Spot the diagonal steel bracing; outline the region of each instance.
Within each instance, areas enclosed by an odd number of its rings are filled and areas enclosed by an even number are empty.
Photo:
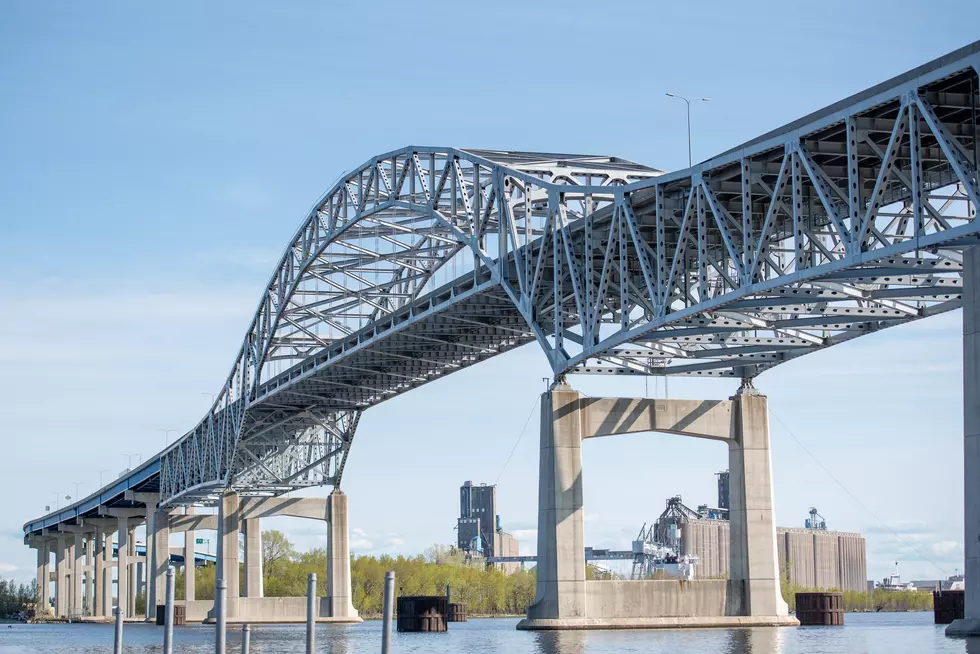
[[[317,202],[287,248],[259,303],[230,376],[207,417],[161,455],[160,484],[164,502],[207,501],[223,488],[270,495],[311,484],[338,484],[361,412],[386,399],[521,345],[537,341],[557,374],[571,373],[749,377],[806,353],[960,306],[962,249],[977,243],[977,66],[977,43],[686,170],[667,173],[613,157],[441,148],[408,147],[373,158],[348,174]]]

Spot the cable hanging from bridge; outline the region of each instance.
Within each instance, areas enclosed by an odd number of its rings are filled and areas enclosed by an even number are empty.
[[[828,476],[850,496],[853,501],[877,520],[880,524],[903,544],[925,561],[932,565],[944,575],[948,576],[948,572],[943,568],[920,552],[917,548],[893,529],[873,511],[863,503],[822,463],[816,457],[795,435],[786,424],[770,407],[769,413],[793,439]]]
[[[509,454],[494,483],[495,486],[498,483],[524,435],[536,408],[540,401],[540,396],[538,396],[533,404],[518,438]]]

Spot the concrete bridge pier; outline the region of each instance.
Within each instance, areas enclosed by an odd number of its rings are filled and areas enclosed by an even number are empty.
[[[49,603],[50,587],[50,560],[51,552],[49,538],[33,536],[28,539],[29,546],[37,551],[37,595],[35,611],[38,616],[47,616],[51,614],[51,608]]]
[[[94,549],[96,530],[90,528],[85,541],[85,601],[86,613],[89,617],[94,616],[95,602],[95,578]]]
[[[562,382],[542,397],[539,481],[538,553],[536,598],[518,629],[558,629],[761,626],[796,625],[780,595],[772,493],[767,406],[766,399],[746,382],[736,396],[726,401],[702,401],[613,398],[585,398]],[[652,430],[727,442],[731,475],[731,580],[585,581],[583,485],[581,447],[583,439]]]
[[[327,612],[330,618],[359,620],[359,615],[352,603],[348,516],[348,498],[339,488],[335,488],[327,498],[327,506],[329,526],[327,549],[327,595],[324,599],[327,605]]]
[[[131,558],[135,559],[135,540],[132,535],[135,530],[134,522],[143,518],[144,510],[135,508],[109,508],[103,507],[101,514],[116,518],[117,544],[116,571],[116,606],[123,610],[125,619],[135,618],[135,571],[133,570],[131,579]]]
[[[93,583],[93,597],[92,610],[93,617],[100,618],[105,616],[105,573],[106,569],[105,565],[105,530],[101,527],[97,527],[94,534],[93,561],[93,571],[92,575]]]
[[[194,601],[196,598],[196,581],[195,577],[196,559],[195,548],[196,542],[195,531],[192,529],[185,531],[184,552],[184,597],[185,601]],[[184,515],[193,515],[194,511],[193,507],[187,506],[184,510]]]
[[[258,517],[242,521],[245,534],[244,540],[245,544],[244,552],[245,560],[245,596],[259,598],[264,596],[263,567],[261,540],[261,521]]]
[[[94,559],[94,571],[93,576],[95,583],[94,591],[95,595],[92,614],[96,618],[107,618],[112,616],[113,600],[113,575],[114,563],[112,559],[112,550],[113,536],[117,528],[118,520],[114,518],[97,518],[86,520],[86,524],[95,526]]]
[[[227,585],[226,594],[227,602],[226,615],[228,619],[234,621],[239,615],[239,598],[240,594],[239,573],[239,555],[240,509],[239,496],[233,492],[225,492],[218,503],[218,515],[217,522],[218,526],[216,556],[217,563],[216,576],[216,582],[223,579]],[[217,587],[214,595],[217,597]]]
[[[58,533],[56,537],[55,556],[55,617],[67,617],[68,611],[69,585],[70,581],[67,561],[69,548],[67,534],[63,533]]]
[[[946,628],[946,636],[971,636],[980,635],[980,252],[976,246],[963,249],[962,297],[963,311],[963,395],[964,417],[964,513],[965,595],[964,618],[956,620]]]
[[[137,568],[138,563],[136,549],[136,526],[131,523],[127,536],[127,561],[126,572],[127,576],[126,611],[127,616],[133,618],[139,617],[136,611],[136,595],[138,594],[139,586]]]

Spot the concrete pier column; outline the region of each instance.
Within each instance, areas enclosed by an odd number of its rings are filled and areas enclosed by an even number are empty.
[[[327,498],[327,510],[329,525],[327,548],[327,595],[325,599],[330,617],[339,618],[358,618],[358,613],[352,603],[348,515],[348,498],[340,489],[334,489]]]
[[[42,538],[32,537],[30,546],[36,550],[37,554],[37,593],[35,609],[35,614],[41,616],[49,614],[49,605],[50,571],[50,557],[48,545],[48,541]]]
[[[733,434],[729,444],[730,494],[730,579],[736,591],[740,583],[743,590],[743,616],[788,616],[788,608],[781,596],[775,530],[767,397],[757,392],[748,381],[732,399]]]
[[[93,601],[92,605],[94,617],[103,617],[106,615],[104,602],[105,594],[105,531],[101,526],[95,529],[94,537],[93,560],[92,564],[93,594]]]
[[[51,560],[52,549],[55,544],[53,540],[49,539],[44,539],[44,553],[42,577],[42,583],[40,586],[43,592],[42,597],[42,604],[45,615],[52,615],[53,609],[50,603],[51,593],[51,573],[52,569]]]
[[[184,572],[185,580],[184,584],[185,594],[185,601],[193,601],[196,597],[196,582],[195,578],[196,560],[195,550],[196,546],[195,531],[189,530],[184,533],[185,540],[184,547]],[[193,507],[185,507],[185,515],[192,515],[194,511]]]
[[[146,559],[145,554],[142,558],[137,555],[137,559],[134,565],[135,571],[135,578],[136,582],[134,588],[134,596],[137,597],[142,593],[145,601],[147,586],[145,579],[146,567]],[[148,612],[148,607],[144,611],[140,613],[140,617],[146,617],[146,613]]]
[[[83,581],[84,559],[84,534],[80,531],[76,530],[73,535],[74,544],[72,550],[72,559],[71,576],[72,592],[69,609],[72,617],[79,617],[83,615]]]
[[[261,538],[261,521],[257,518],[243,520],[245,532],[245,597],[263,597],[263,564]]]
[[[102,571],[99,581],[100,585],[99,593],[101,604],[101,612],[100,617],[112,617],[113,605],[114,579],[113,550],[113,545],[115,530],[115,526],[109,527],[103,527],[102,538],[103,542],[101,563]]]
[[[582,421],[579,412],[580,394],[563,383],[542,395],[540,439],[536,594],[534,603],[528,608],[528,619],[554,619],[585,618],[587,614],[585,572],[583,495],[581,445],[582,441]]]
[[[127,580],[126,591],[126,617],[136,617],[136,595],[138,591],[136,562],[137,564],[136,547],[135,526],[130,526],[127,536],[127,565],[125,568]]]
[[[68,601],[70,593],[70,582],[68,556],[69,551],[69,547],[67,534],[58,534],[56,541],[55,568],[56,573],[55,592],[55,613],[56,617],[64,617],[68,615]]]
[[[86,537],[85,544],[85,603],[86,615],[94,616],[95,589],[94,542],[94,532],[89,532]]]
[[[238,618],[239,598],[240,594],[239,573],[239,547],[240,517],[239,496],[233,492],[223,494],[218,506],[217,562],[216,581],[223,580],[227,583],[227,619]],[[217,598],[217,587],[214,594]]]
[[[946,634],[959,636],[980,635],[980,250],[976,246],[963,249],[963,286],[962,293],[963,315],[963,391],[964,425],[964,520],[965,595],[964,618],[956,620],[946,628]]]
[[[170,537],[169,512],[165,510],[159,510],[152,513],[152,518],[148,514],[147,525],[147,544],[149,556],[147,568],[147,619],[155,620],[157,605],[165,604],[166,574],[170,559],[170,550],[169,545]]]
[[[116,604],[124,613],[124,617],[131,617],[128,604],[129,572],[129,521],[127,517],[118,517],[117,542],[116,573]]]

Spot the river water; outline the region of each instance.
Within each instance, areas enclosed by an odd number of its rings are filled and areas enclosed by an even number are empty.
[[[932,612],[924,613],[886,613],[846,614],[844,627],[753,628],[749,629],[558,632],[516,632],[517,619],[473,619],[465,623],[451,623],[449,632],[440,634],[394,634],[392,654],[558,654],[633,653],[672,654],[684,651],[705,654],[817,654],[961,653],[980,654],[980,639],[946,639],[943,625],[934,625]],[[0,654],[44,652],[53,654],[112,652],[113,625],[60,624],[42,625],[0,625]],[[317,652],[336,654],[379,653],[382,632],[380,620],[353,625],[317,625]],[[252,626],[250,654],[302,654],[305,650],[305,625],[278,626]],[[175,628],[175,653],[210,654],[214,646],[214,626],[195,625]],[[124,652],[131,654],[162,651],[162,628],[151,625],[127,624],[124,630]],[[240,653],[240,630],[232,626],[228,636],[228,653]]]

